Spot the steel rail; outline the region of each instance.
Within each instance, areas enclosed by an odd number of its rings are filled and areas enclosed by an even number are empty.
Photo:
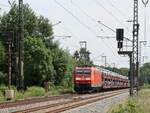
[[[13,107],[20,106],[24,105],[37,103],[42,102],[51,101],[60,99],[67,98],[75,97],[78,95],[76,94],[69,94],[65,95],[56,96],[42,97],[38,97],[24,100],[20,100],[12,102],[10,102],[0,103],[0,109],[8,108]]]
[[[59,102],[54,104],[50,104],[50,105],[44,105],[45,106],[33,107],[33,108],[25,109],[25,110],[19,110],[19,111],[16,111],[12,113],[27,113],[27,112],[37,112],[37,111],[41,111],[42,110],[43,113],[43,110],[47,110],[46,112],[52,112],[54,113],[58,111],[63,111],[80,106],[80,105],[85,105],[89,103],[92,103],[98,101],[98,100],[102,100],[102,99],[108,98],[116,95],[127,92],[127,90],[124,91],[124,90],[121,90],[121,91],[112,91],[108,93],[107,91],[107,94],[103,94],[101,93],[101,95],[91,96],[90,97],[83,98],[79,96],[79,97],[76,98],[73,98],[73,100],[65,101],[65,102]],[[48,111],[47,109],[49,109]],[[73,105],[72,105],[73,104]],[[59,107],[59,108],[58,107]]]

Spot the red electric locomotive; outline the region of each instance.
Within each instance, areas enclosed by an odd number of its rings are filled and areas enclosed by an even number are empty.
[[[124,88],[129,87],[129,82],[128,77],[123,76],[118,74],[102,68],[98,67],[76,67],[74,73],[74,88],[76,92],[91,91],[100,91],[102,89],[109,89],[120,88]]]

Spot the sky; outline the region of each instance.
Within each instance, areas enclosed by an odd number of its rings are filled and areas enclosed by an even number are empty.
[[[104,65],[104,60],[101,56],[107,56],[107,61],[108,65],[113,66],[119,67],[129,67],[129,60],[128,56],[122,56],[118,55],[117,43],[115,38],[113,38],[116,34],[109,29],[105,27],[101,24],[96,21],[100,21],[104,24],[110,27],[111,29],[116,30],[116,28],[124,28],[125,33],[125,37],[132,39],[132,22],[126,22],[129,20],[133,20],[133,0],[24,0],[24,3],[28,3],[37,15],[42,15],[49,19],[52,24],[53,24],[53,28],[55,39],[59,41],[61,47],[70,51],[71,54],[73,54],[75,50],[80,50],[78,49],[82,46],[78,43],[81,41],[87,41],[87,48],[91,53],[91,58],[94,62],[96,64],[100,65]],[[148,56],[144,60],[144,62],[150,62],[150,36],[150,32],[148,32],[150,28],[150,2],[145,8],[141,0],[139,0],[139,23],[140,25],[139,40],[144,40],[144,19],[146,15],[146,30],[147,28],[146,34],[147,46],[142,45],[141,48],[142,52],[142,56]],[[9,11],[10,7],[7,0],[0,0],[0,14],[3,14],[4,11],[7,12]],[[71,38],[57,37],[58,36],[71,36]],[[97,36],[109,37],[111,38],[101,38]],[[54,24],[59,22],[60,20],[62,23],[55,25]],[[129,42],[128,45],[132,45]],[[126,49],[130,50],[131,48]],[[18,0],[15,1],[18,2]],[[142,62],[143,64],[143,59]]]

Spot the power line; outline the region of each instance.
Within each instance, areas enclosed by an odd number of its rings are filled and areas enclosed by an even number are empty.
[[[84,11],[81,7],[80,8],[77,4],[73,3],[72,4],[79,9],[82,13],[88,17],[93,21],[95,22],[96,20],[92,17],[85,12],[87,11]]]
[[[70,32],[72,36],[73,35],[73,37],[74,37],[80,40],[80,38],[77,36],[70,29],[65,26],[64,26],[64,23],[63,26],[61,26],[63,30],[67,31],[67,32]],[[65,29],[66,29],[66,30]]]
[[[123,12],[110,1],[112,0],[105,0],[115,9],[116,9],[117,12],[124,17],[127,17],[127,14],[126,16],[124,12]]]
[[[100,21],[97,21],[97,22],[107,28],[111,31],[115,33],[117,32],[110,27],[106,25]],[[126,39],[126,40],[131,42],[133,41],[126,37],[123,38]]]
[[[56,0],[54,0],[56,4],[57,4],[62,8],[68,13],[75,19],[83,26],[88,29],[91,33],[95,35],[95,32],[88,26],[84,23],[70,11],[61,4]],[[115,56],[120,57],[116,55],[115,54],[110,46],[106,43],[104,42],[106,41],[103,41],[107,48],[108,47],[110,51],[111,49],[112,54]]]
[[[109,15],[113,17],[116,21],[117,22],[122,25],[129,31],[129,28],[120,21],[114,14],[103,6],[98,0],[94,0],[98,5],[99,6],[103,8]]]
[[[73,2],[71,3],[80,10],[83,14],[89,18],[90,18],[91,21],[96,22],[96,19],[91,16],[84,10],[78,5]],[[101,29],[102,32],[103,30],[101,27],[97,26],[97,27]]]
[[[61,4],[56,0],[54,0],[56,4],[57,4],[61,7],[68,13],[77,21],[83,26],[89,30],[91,32],[95,34],[93,30],[83,22],[76,16],[70,11]]]
[[[75,3],[71,3],[73,4],[85,15],[91,19],[92,21],[96,22],[96,20],[85,12],[85,11],[76,4]],[[111,49],[113,54],[115,53],[113,51],[110,46],[109,48],[109,45],[108,45],[103,41],[108,48]],[[115,54],[114,56],[116,56]],[[100,27],[100,29],[101,29],[101,28]],[[102,30],[103,30],[103,29],[102,28]]]

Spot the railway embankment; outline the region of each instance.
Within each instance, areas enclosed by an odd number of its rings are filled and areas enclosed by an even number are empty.
[[[113,96],[109,98],[104,99],[99,101],[93,102],[95,103],[88,104],[84,106],[83,106],[73,109],[63,112],[64,113],[108,113],[109,111],[112,107],[113,106],[116,104],[124,102],[128,99],[129,95],[129,93],[127,92],[122,94],[114,96]]]
[[[45,113],[45,112],[56,113],[60,112],[73,113],[77,112],[78,113],[87,113],[87,111],[90,113],[96,113],[98,112],[107,113],[107,112],[114,103],[118,103],[129,97],[128,89],[124,89],[126,90],[121,90],[104,92],[91,94],[72,95],[57,96],[51,97],[43,98],[28,100],[20,101],[13,103],[6,103],[1,105],[0,108],[0,112],[7,113],[11,112],[22,113],[32,112]]]
[[[150,106],[149,108],[150,102],[150,88],[144,88],[140,90],[138,96],[132,97],[129,98],[128,101],[125,102],[125,103],[117,105],[118,106],[114,105],[113,108],[108,112],[111,113],[150,113]]]

